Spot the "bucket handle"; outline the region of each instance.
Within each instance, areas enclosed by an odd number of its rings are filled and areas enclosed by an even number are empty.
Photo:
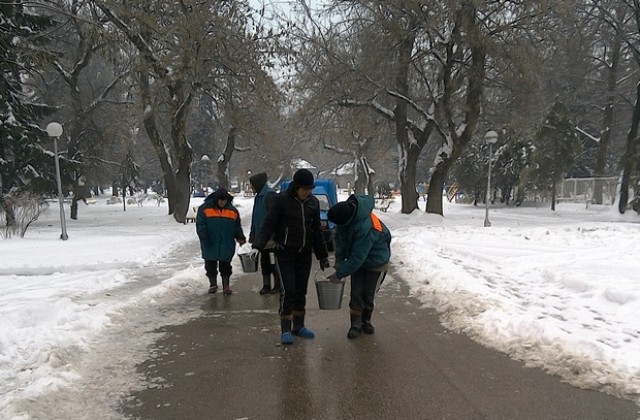
[[[329,278],[334,272],[335,274],[335,270],[334,270],[330,272],[326,272],[321,269],[318,269],[315,274],[314,277],[314,281],[315,283],[322,282],[326,282],[324,281],[330,282]],[[341,283],[345,283],[346,279],[347,278],[343,278],[338,282],[331,282],[337,284]]]

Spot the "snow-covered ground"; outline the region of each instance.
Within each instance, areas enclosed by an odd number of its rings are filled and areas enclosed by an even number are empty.
[[[484,208],[446,202],[443,217],[418,212],[402,216],[397,199],[387,213],[378,213],[392,231],[394,276],[408,282],[412,294],[427,306],[437,308],[446,327],[464,332],[474,339],[562,377],[576,385],[634,398],[640,404],[640,243],[640,217],[633,212],[620,216],[613,207],[560,204],[555,213],[544,207],[490,209],[491,227],[483,228]],[[0,240],[0,418],[25,420],[35,418],[85,418],[87,412],[100,419],[118,418],[117,410],[120,399],[141,386],[163,386],[146,383],[134,367],[148,357],[148,347],[159,337],[158,327],[180,323],[201,314],[200,305],[190,303],[207,287],[193,224],[179,225],[167,214],[166,205],[147,200],[144,207],[109,205],[100,197],[94,205],[80,206],[79,221],[67,221],[69,240],[61,242],[58,207],[54,202],[23,238]],[[235,200],[248,236],[252,199],[238,196]],[[242,273],[238,260],[234,259],[234,272]]]

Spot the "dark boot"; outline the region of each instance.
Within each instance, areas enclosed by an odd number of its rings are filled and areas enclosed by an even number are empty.
[[[292,321],[290,316],[281,316],[281,344],[286,345],[293,344],[294,338],[291,332],[292,324],[291,326]]]
[[[304,338],[311,338],[309,339],[316,337],[313,331],[304,326],[304,318],[305,318],[304,314],[300,315],[301,314],[293,314],[293,326],[292,333],[297,336]]]
[[[270,275],[263,275],[263,285],[262,289],[260,289],[259,293],[260,295],[269,294],[271,290],[270,285]]]
[[[375,327],[371,324],[371,320],[372,312],[370,311],[365,310],[362,315],[362,331],[366,334],[374,334],[375,332]]]
[[[230,276],[228,275],[222,275],[223,293],[225,295],[231,295],[232,293],[232,291],[230,287]]]
[[[272,294],[280,294],[281,292],[280,286],[279,285],[276,280],[276,282],[275,286],[271,289],[269,293]]]
[[[209,286],[208,293],[213,294],[214,294],[218,291],[217,278],[213,277],[215,278],[209,278],[210,288]]]
[[[348,332],[348,338],[351,339],[357,338],[361,333],[362,331],[362,315],[360,314],[356,314],[352,313],[350,316],[351,326]]]

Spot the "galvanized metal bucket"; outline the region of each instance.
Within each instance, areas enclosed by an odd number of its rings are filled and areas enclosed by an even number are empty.
[[[241,261],[243,272],[247,273],[256,272],[258,269],[258,258],[255,259],[255,260],[251,258],[249,253],[244,253],[242,254],[238,254],[239,257]]]
[[[330,281],[325,277],[329,275],[321,271],[318,271],[315,276],[315,283],[320,310],[337,310],[341,308],[342,300],[344,292],[345,281],[335,282]]]

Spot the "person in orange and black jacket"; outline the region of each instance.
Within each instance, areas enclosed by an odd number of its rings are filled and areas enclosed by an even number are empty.
[[[205,261],[205,271],[210,283],[209,293],[215,294],[218,290],[217,275],[219,270],[222,280],[223,292],[226,296],[232,293],[230,286],[230,277],[232,273],[231,261],[235,253],[235,241],[242,245],[247,242],[242,229],[239,212],[232,203],[233,197],[224,189],[218,189],[207,197],[198,209],[196,217],[196,231],[200,241],[202,257]]]
[[[347,276],[351,276],[350,306],[350,317],[351,325],[347,335],[349,339],[357,338],[361,332],[372,334],[376,331],[371,321],[374,305],[375,294],[385,278],[391,255],[391,235],[389,229],[372,212],[374,205],[373,197],[366,195],[351,195],[346,201],[337,203],[328,210],[328,219],[337,225],[334,238],[336,260],[335,264],[336,272],[330,276],[330,281],[339,281]]]
[[[315,338],[314,332],[305,326],[305,317],[306,297],[312,262],[312,251],[320,262],[320,266],[323,270],[329,267],[328,254],[320,226],[320,205],[318,199],[311,194],[314,187],[314,178],[312,173],[305,169],[299,169],[294,175],[288,189],[279,193],[274,200],[252,246],[252,253],[255,258],[258,252],[263,250],[271,238],[275,241],[276,264],[281,277],[282,287],[279,312],[281,323],[281,344],[292,344],[295,336],[306,338]]]

